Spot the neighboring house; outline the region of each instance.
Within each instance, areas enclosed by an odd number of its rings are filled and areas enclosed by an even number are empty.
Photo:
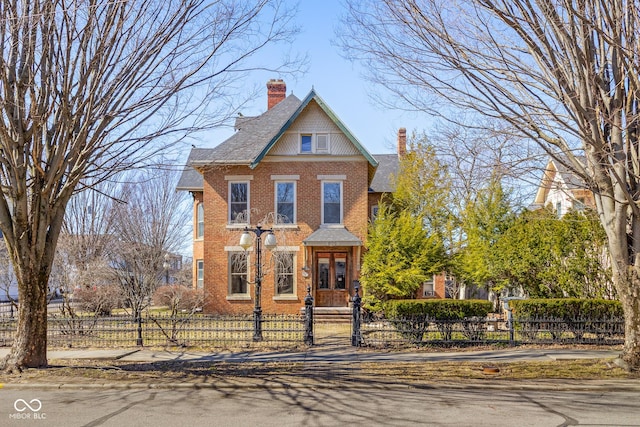
[[[546,166],[545,171],[540,184],[538,188],[532,209],[538,209],[549,206],[557,213],[558,217],[562,217],[570,210],[581,210],[585,208],[595,208],[595,203],[592,191],[587,189],[584,182],[574,173],[564,165],[556,160],[551,159]]]
[[[389,178],[397,173],[400,156],[406,148],[406,131],[402,128],[398,137],[399,154],[371,155],[313,89],[301,100],[292,94],[286,97],[286,84],[281,79],[267,82],[268,110],[257,117],[237,117],[235,134],[214,148],[192,150],[177,189],[191,192],[194,199],[194,240],[193,244],[194,286],[205,290],[207,302],[203,310],[210,313],[250,313],[253,308],[255,268],[255,247],[245,251],[238,242],[245,227],[253,228],[260,223],[264,228],[275,228],[278,241],[276,249],[271,253],[264,252],[266,274],[262,282],[261,302],[263,311],[274,313],[299,313],[309,288],[316,307],[347,307],[360,274],[362,254],[370,218],[376,214],[378,201],[383,193],[394,191]]]

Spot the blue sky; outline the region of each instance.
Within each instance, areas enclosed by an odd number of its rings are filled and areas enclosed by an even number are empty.
[[[353,64],[340,56],[340,48],[330,43],[335,37],[335,28],[339,23],[340,18],[345,12],[340,0],[300,0],[296,21],[302,32],[291,46],[292,52],[307,53],[309,60],[308,72],[295,78],[271,74],[257,73],[252,76],[248,85],[261,85],[264,89],[261,96],[241,112],[246,116],[258,115],[266,110],[266,82],[271,78],[283,78],[287,86],[287,96],[291,93],[302,99],[313,88],[365,147],[373,154],[379,154],[395,152],[398,127],[406,127],[409,135],[415,130],[419,131],[426,130],[428,125],[427,118],[413,113],[384,109],[376,105],[369,97],[373,84],[366,81],[362,75],[362,70],[359,64]],[[234,133],[230,128],[213,132],[198,147],[213,147]]]

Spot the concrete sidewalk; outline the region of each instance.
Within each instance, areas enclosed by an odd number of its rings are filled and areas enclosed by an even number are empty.
[[[370,362],[382,363],[387,362],[433,362],[437,361],[492,362],[521,361],[535,360],[539,361],[589,359],[615,359],[620,351],[608,350],[570,349],[509,349],[451,352],[424,352],[378,351],[347,346],[313,346],[301,351],[244,351],[236,352],[222,351],[218,352],[157,350],[141,348],[107,349],[52,350],[48,352],[48,360],[65,359],[88,360],[114,360],[144,363],[166,361],[200,361],[241,363],[246,362],[282,362],[347,363]],[[0,348],[0,358],[9,353],[10,348]]]
[[[240,351],[236,352],[174,351],[147,349],[52,350],[48,352],[49,361],[53,364],[60,359],[85,361],[84,365],[91,365],[91,360],[95,361],[98,370],[105,369],[103,364],[96,361],[115,361],[142,364],[157,362],[221,362],[238,363],[297,362],[302,364],[288,373],[264,371],[253,366],[259,372],[246,375],[218,375],[177,378],[155,378],[149,382],[143,379],[129,380],[75,376],[56,376],[55,371],[50,378],[46,369],[43,376],[11,378],[0,384],[0,388],[36,389],[51,388],[57,389],[82,388],[170,389],[175,388],[251,389],[260,388],[322,388],[345,387],[369,389],[374,388],[388,389],[414,387],[476,389],[481,390],[487,389],[591,391],[625,391],[640,392],[640,381],[632,379],[575,380],[563,379],[543,379],[511,380],[489,375],[483,379],[430,378],[417,374],[399,377],[371,374],[379,370],[363,363],[377,364],[411,362],[475,362],[491,366],[493,363],[515,361],[538,361],[592,359],[615,359],[619,353],[613,350],[557,349],[508,349],[452,352],[430,352],[374,351],[369,349],[335,345],[318,345],[299,351]],[[1,348],[0,358],[8,354],[9,348]],[[121,372],[127,371],[118,365],[115,370]]]

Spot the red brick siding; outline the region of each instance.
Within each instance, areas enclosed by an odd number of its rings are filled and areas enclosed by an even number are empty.
[[[228,292],[228,252],[224,251],[224,246],[237,246],[242,229],[227,229],[228,215],[227,201],[228,195],[228,182],[224,176],[252,176],[249,187],[250,220],[252,227],[267,214],[274,211],[274,182],[270,175],[299,175],[297,182],[297,228],[285,231],[285,241],[278,244],[298,247],[296,269],[296,301],[274,300],[274,279],[272,274],[266,275],[263,281],[261,302],[264,313],[299,313],[306,293],[306,283],[301,274],[304,261],[302,241],[321,225],[321,182],[317,175],[346,175],[343,185],[343,222],[346,228],[364,242],[367,230],[367,221],[369,216],[367,163],[364,159],[360,161],[312,162],[272,162],[264,161],[253,170],[245,166],[233,166],[211,169],[204,174],[205,235],[203,245],[205,291],[209,299],[204,311],[212,313],[251,313],[253,309],[254,285],[248,286],[251,300],[231,301],[226,300]],[[250,265],[250,280],[254,279],[254,267]],[[253,252],[250,258],[251,265],[255,260]]]

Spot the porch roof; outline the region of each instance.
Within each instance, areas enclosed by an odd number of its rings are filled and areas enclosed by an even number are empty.
[[[306,238],[302,243],[306,246],[362,246],[362,241],[356,236],[343,227],[327,227],[325,228],[319,228]]]

